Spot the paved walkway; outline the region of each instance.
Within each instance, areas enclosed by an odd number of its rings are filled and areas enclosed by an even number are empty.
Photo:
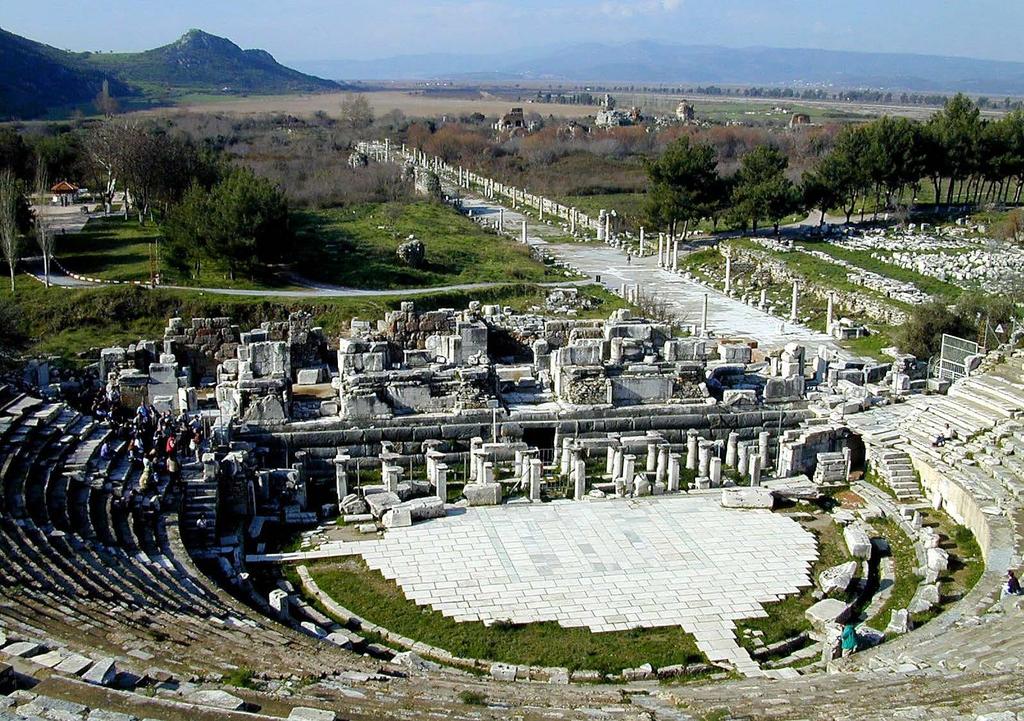
[[[827,334],[793,323],[789,323],[717,291],[658,267],[655,255],[633,259],[628,264],[626,255],[620,250],[604,244],[590,243],[548,243],[549,239],[566,234],[560,229],[528,217],[528,242],[532,245],[542,245],[548,253],[578,269],[613,292],[617,292],[623,284],[639,284],[643,296],[665,303],[668,308],[682,323],[700,325],[705,294],[709,299],[708,317],[710,330],[716,337],[758,341],[760,347],[767,350],[780,348],[789,342],[797,342],[813,350],[823,343],[844,356],[850,355]],[[462,203],[465,209],[473,211],[473,217],[495,223],[500,210],[504,210],[505,231],[518,234],[525,216],[498,203],[467,195]]]
[[[762,606],[810,585],[809,570],[818,554],[814,537],[791,519],[766,511],[721,509],[718,497],[679,497],[508,505],[474,508],[439,519],[387,531],[381,540],[327,543],[318,550],[322,556],[362,554],[368,566],[397,582],[409,599],[459,621],[508,621],[519,624],[554,621],[565,627],[585,627],[595,632],[678,626],[693,634],[701,651],[711,660],[729,662],[745,675],[759,675],[759,667],[735,641],[735,621],[767,615]]]

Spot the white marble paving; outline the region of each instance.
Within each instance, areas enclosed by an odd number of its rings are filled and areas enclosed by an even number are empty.
[[[644,499],[483,507],[405,528],[390,529],[381,540],[342,544],[345,553],[360,553],[368,565],[396,582],[410,599],[461,621],[557,622],[566,627],[586,627],[596,632],[679,625],[696,637],[699,646],[712,660],[729,660],[747,672],[753,662],[734,642],[734,621],[766,615],[761,606],[810,585],[809,568],[818,555],[814,537],[794,521],[767,511],[723,509],[714,497],[663,497]]]

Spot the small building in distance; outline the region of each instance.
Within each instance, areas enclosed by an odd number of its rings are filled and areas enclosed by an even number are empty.
[[[517,132],[527,130],[527,125],[522,107],[513,107],[509,112],[499,118],[499,120],[491,127],[498,132],[513,134]]]
[[[81,189],[76,185],[65,180],[62,180],[51,187],[50,191],[52,195],[51,204],[66,207],[77,201]]]
[[[684,98],[678,105],[675,112],[676,118],[683,123],[691,123],[695,121],[695,113],[693,105],[686,100]]]
[[[794,128],[800,126],[812,125],[810,115],[803,113],[794,113],[789,120],[789,128]]]
[[[603,128],[608,128],[635,125],[640,124],[644,118],[637,107],[631,107],[628,111],[616,109],[600,111],[595,118],[595,126]]]

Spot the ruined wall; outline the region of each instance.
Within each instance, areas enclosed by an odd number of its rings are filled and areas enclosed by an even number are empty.
[[[841,291],[829,286],[820,285],[805,277],[795,273],[782,261],[764,252],[732,247],[733,262],[747,262],[755,265],[767,273],[771,283],[781,285],[791,285],[794,280],[800,281],[801,292],[826,302],[830,293],[834,295],[838,315],[840,311],[862,314],[876,321],[890,325],[901,325],[908,320],[907,314],[902,310],[894,306],[890,300],[868,294],[868,292]]]

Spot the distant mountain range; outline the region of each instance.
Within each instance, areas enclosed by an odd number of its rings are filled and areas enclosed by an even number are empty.
[[[468,77],[487,78],[494,80],[611,83],[831,86],[838,89],[869,88],[923,92],[960,91],[993,94],[1024,94],[1024,63],[929,55],[759,47],[729,48],[718,46],[684,45],[650,41],[637,41],[621,44],[591,43],[491,55],[431,54],[397,56],[376,60],[299,61],[296,65],[329,77],[344,79],[459,79]]]
[[[26,119],[56,114],[89,104],[100,91],[104,80],[108,81],[111,94],[122,101],[177,92],[203,92],[260,94],[327,91],[342,89],[339,83],[305,74],[281,65],[265,50],[243,50],[229,40],[197,30],[190,30],[174,43],[139,53],[72,53],[30,40],[0,29],[0,119]]]

